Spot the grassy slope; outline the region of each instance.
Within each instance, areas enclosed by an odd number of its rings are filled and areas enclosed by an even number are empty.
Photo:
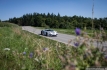
[[[1,27],[0,28],[0,46],[1,44],[0,51],[0,55],[1,53],[0,57],[1,61],[0,59],[0,68],[3,70],[8,70],[6,69],[11,70],[15,68],[17,70],[21,70],[21,68],[25,66],[25,70],[26,69],[32,70],[32,68],[36,68],[38,70],[42,69],[45,70],[47,68],[56,68],[60,70],[61,66],[59,59],[56,58],[58,58],[55,49],[56,44],[54,44],[58,42],[50,40],[49,39],[43,38],[37,35],[35,35],[25,31],[22,31],[20,27],[16,26],[15,27],[12,25],[13,26],[12,28],[10,24],[6,24],[9,26],[5,26],[4,24],[3,28],[1,23],[0,22]],[[42,49],[45,48],[54,49],[49,51],[51,52],[46,52]],[[34,55],[35,56],[31,59],[29,58],[29,54],[32,52]],[[6,51],[2,50],[5,48],[10,48],[10,51]],[[35,58],[40,59],[42,59],[37,62],[36,60],[34,60]],[[22,55],[25,50],[26,54],[25,56]],[[39,67],[37,67],[42,65],[44,65],[43,68]],[[64,46],[64,44],[62,44],[58,43],[62,46]],[[54,57],[54,58],[51,57],[55,56]],[[7,53],[7,57],[6,55]]]
[[[61,43],[59,43],[55,41],[33,34],[26,31],[22,31],[20,27],[19,26],[7,23],[0,23],[0,70],[23,70],[42,70],[61,70],[63,69],[70,70],[66,68],[69,67],[72,64],[77,66],[77,68],[81,68],[82,69],[90,66],[94,66],[96,62],[96,60],[97,59],[97,62],[101,64],[101,66],[105,66],[107,62],[107,61],[104,60],[102,54],[96,51],[100,51],[97,49],[91,48],[92,54],[95,56],[93,57],[92,57],[88,55],[88,57],[87,59],[83,59],[84,54],[88,52],[89,51],[85,51],[87,47],[84,45],[80,46],[80,48],[74,48],[68,45],[65,45]],[[10,48],[10,50],[8,51],[4,50],[4,48]],[[33,57],[29,56],[30,53],[32,53]],[[26,52],[26,54],[24,53],[23,55],[23,52]],[[99,58],[98,60],[97,58]]]

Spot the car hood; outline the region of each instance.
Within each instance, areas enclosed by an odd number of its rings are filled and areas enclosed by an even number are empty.
[[[51,33],[58,33],[55,31],[48,31]]]

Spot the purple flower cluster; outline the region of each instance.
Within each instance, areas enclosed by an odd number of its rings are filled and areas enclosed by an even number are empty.
[[[107,59],[107,55],[105,55],[105,59]]]
[[[76,28],[75,31],[76,35],[80,35],[81,33],[81,32],[80,28]]]
[[[50,49],[48,48],[43,48],[43,51],[48,51]]]
[[[79,43],[77,42],[75,43],[74,41],[74,44],[77,48],[79,45]]]
[[[32,58],[34,54],[31,52],[30,54],[29,52],[29,57]],[[23,52],[23,55],[26,55],[26,52]]]
[[[30,59],[31,58],[33,57],[33,53],[31,52],[29,55]]]
[[[23,52],[23,55],[26,55],[26,52]]]

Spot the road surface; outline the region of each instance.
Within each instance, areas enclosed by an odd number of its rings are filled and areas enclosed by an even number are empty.
[[[60,42],[67,44],[68,44],[68,41],[73,40],[77,37],[73,35],[61,34],[63,33],[58,33],[58,36],[56,37],[51,37],[43,36],[44,37],[54,40]],[[39,29],[29,26],[22,26],[22,30],[25,30],[35,34],[42,36],[42,35],[40,35],[41,31],[41,29]],[[100,47],[101,45],[102,44],[97,44],[95,40],[93,43],[94,46],[96,46]],[[73,46],[74,46],[74,42],[73,41],[69,44]],[[103,46],[107,46],[107,43],[103,43]],[[81,36],[81,41],[82,43],[83,39]],[[88,44],[90,43],[89,41]]]

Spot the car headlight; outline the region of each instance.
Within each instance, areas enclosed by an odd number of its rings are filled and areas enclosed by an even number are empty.
[[[52,32],[48,32],[51,34],[52,34]]]

